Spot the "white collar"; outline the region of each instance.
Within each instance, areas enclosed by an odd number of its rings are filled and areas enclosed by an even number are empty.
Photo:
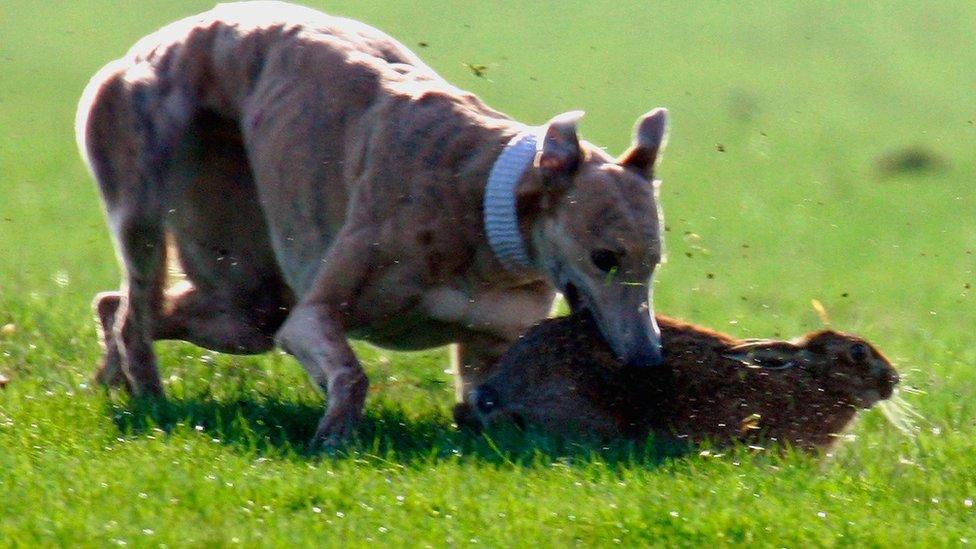
[[[538,138],[534,133],[523,131],[513,137],[507,144],[492,166],[485,189],[484,206],[484,225],[488,241],[497,258],[508,268],[529,267],[531,263],[525,248],[517,217],[516,186],[527,168],[532,164],[537,152]]]

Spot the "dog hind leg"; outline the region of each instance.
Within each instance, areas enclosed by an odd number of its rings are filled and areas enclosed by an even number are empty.
[[[152,324],[161,304],[166,270],[166,251],[163,223],[163,211],[166,194],[164,176],[174,143],[185,128],[186,111],[178,97],[157,96],[152,79],[128,81],[122,73],[116,73],[100,82],[88,105],[83,107],[83,120],[79,127],[86,156],[105,203],[110,227],[123,274],[122,287],[118,296],[105,294],[98,296],[95,307],[101,322],[106,353],[96,379],[109,384],[118,383],[120,370],[124,374],[130,391],[138,395],[157,395],[163,392],[152,347]],[[113,318],[108,318],[114,303],[116,312]]]
[[[165,246],[161,223],[125,211],[116,231],[117,248],[124,272],[123,289],[118,311],[112,325],[112,338],[121,359],[122,370],[127,379],[129,389],[136,395],[158,395],[163,392],[152,344],[153,321],[161,302],[161,292],[165,276]],[[112,381],[111,370],[103,371],[99,377]],[[107,350],[106,363],[113,359]]]
[[[253,185],[253,180],[236,126],[204,110],[196,114],[174,148],[163,181],[167,194],[166,230],[171,238],[167,250],[172,265],[182,271],[187,279],[167,288],[158,307],[153,307],[151,340],[184,340],[215,351],[238,354],[256,354],[273,349],[273,337],[294,301],[277,268]],[[95,297],[94,307],[105,352],[96,380],[104,385],[117,386],[126,382],[115,327],[118,312],[124,300],[122,292],[104,292]]]
[[[96,382],[109,387],[123,386],[127,381],[122,369],[122,359],[115,333],[115,320],[124,295],[120,292],[111,291],[98,293],[93,301],[92,306],[95,313],[99,337],[104,354],[96,373],[95,378]]]
[[[167,291],[163,312],[155,324],[153,337],[157,340],[183,340],[208,349],[231,354],[256,354],[270,351],[274,346],[273,336],[286,314],[286,307],[277,307],[269,311],[262,307],[238,308],[220,296],[211,295],[188,284],[180,284]]]
[[[273,336],[280,323],[244,310],[228,309],[226,301],[206,294],[187,284],[179,284],[167,290],[161,312],[153,321],[152,340],[177,340],[186,341],[208,349],[231,354],[256,354],[270,351],[274,345]],[[123,293],[117,292],[100,292],[92,303],[99,326],[99,334],[105,353],[95,381],[110,387],[120,386],[126,383],[114,328],[119,309],[123,301]]]

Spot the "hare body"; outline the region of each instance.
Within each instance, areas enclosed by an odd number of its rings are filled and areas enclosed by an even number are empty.
[[[583,314],[570,317],[547,320],[532,329],[502,357],[496,373],[471,395],[483,425],[505,418],[533,423],[551,432],[592,432],[608,437],[641,437],[651,432],[694,442],[710,440],[716,443],[774,441],[809,449],[828,447],[854,418],[858,410],[890,397],[899,375],[884,356],[862,338],[825,329],[791,341],[743,340],[658,315],[666,357],[664,369],[648,370],[626,369],[601,341],[592,320]]]

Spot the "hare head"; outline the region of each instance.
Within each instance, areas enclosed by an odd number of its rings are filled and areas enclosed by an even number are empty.
[[[897,371],[878,349],[860,337],[832,330],[824,329],[790,341],[752,340],[732,347],[722,356],[739,361],[749,366],[772,370],[798,368],[808,372],[822,391],[832,396],[847,399],[850,404],[867,409],[877,402],[890,397],[899,380]]]

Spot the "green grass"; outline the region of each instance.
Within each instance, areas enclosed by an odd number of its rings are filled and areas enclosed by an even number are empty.
[[[221,356],[182,344],[158,344],[170,400],[153,403],[107,395],[86,385],[99,354],[87,304],[95,292],[116,287],[118,275],[94,188],[75,151],[72,124],[77,97],[93,71],[166,21],[210,7],[207,2],[40,2],[7,0],[0,5],[0,322],[17,328],[0,338],[0,370],[14,379],[0,395],[0,545],[228,545],[233,543],[308,546],[369,543],[417,545],[697,545],[701,544],[953,546],[976,540],[976,349],[974,345],[976,265],[976,156],[976,43],[971,38],[976,6],[970,2],[859,3],[771,2],[753,4],[595,1],[568,8],[565,2],[313,2],[379,26],[414,48],[447,78],[521,120],[538,123],[563,110],[586,108],[585,137],[618,152],[626,146],[635,117],[656,105],[667,105],[673,113],[672,139],[663,166],[669,259],[657,282],[657,309],[745,336],[793,335],[820,326],[809,300],[823,301],[836,327],[864,334],[888,354],[922,393],[904,396],[925,418],[916,437],[903,437],[875,411],[868,412],[830,460],[733,452],[714,458],[622,443],[605,446],[500,431],[486,438],[455,432],[450,425],[451,384],[444,350],[402,355],[358,346],[373,383],[360,441],[338,458],[309,456],[303,449],[323,405],[295,361],[278,353],[252,358]],[[922,147],[943,159],[939,169],[886,177],[878,171],[879,159],[904,147]],[[464,64],[488,66],[483,79]]]

